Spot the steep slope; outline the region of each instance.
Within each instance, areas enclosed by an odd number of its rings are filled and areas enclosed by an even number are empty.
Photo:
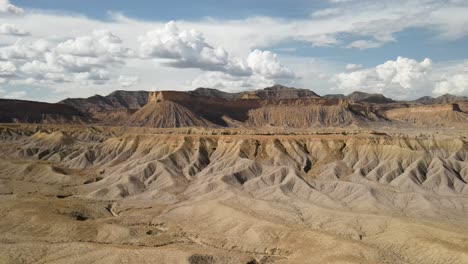
[[[266,126],[276,126],[296,128],[319,127],[333,127],[348,126],[353,124],[358,125],[363,125],[370,120],[363,116],[358,115],[354,113],[347,107],[340,105],[310,105],[308,106],[267,106],[249,111],[249,117],[248,124],[259,127]]]
[[[388,118],[395,120],[403,121],[419,125],[448,125],[468,123],[468,113],[462,112],[458,104],[443,104],[441,105],[415,106],[411,106],[406,108],[402,108],[390,110],[385,113]]]
[[[74,107],[83,111],[94,112],[107,110],[126,109],[138,109],[145,105],[148,101],[148,96],[149,92],[145,91],[127,91],[117,90],[106,96],[95,95],[88,98],[68,98],[60,102],[61,103],[73,106]]]
[[[195,129],[163,129],[28,125],[2,125],[0,147],[0,165],[0,262],[13,263],[114,263],[118,262],[141,263],[155,260],[159,263],[219,263],[234,264],[273,263],[277,264],[336,263],[359,264],[363,263],[414,264],[466,263],[468,256],[468,205],[468,146],[466,130],[459,130],[455,137],[437,134],[417,136],[377,133],[314,133],[310,131],[268,135],[259,130]]]
[[[90,122],[91,120],[88,115],[71,106],[63,104],[52,104],[32,101],[16,100],[0,99],[0,123],[32,123],[55,124],[81,124]]]
[[[196,126],[208,127],[213,126],[210,122],[202,118],[183,106],[170,101],[164,101],[160,102],[150,102],[130,116],[121,123],[126,126],[147,127],[159,128],[178,127],[187,127]]]

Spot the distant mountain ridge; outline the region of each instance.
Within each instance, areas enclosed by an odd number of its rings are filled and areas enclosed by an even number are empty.
[[[338,94],[330,94],[323,96],[323,98],[334,99],[347,99],[356,102],[377,103],[391,103],[395,102],[395,100],[388,98],[381,94],[379,94],[373,93],[373,94],[357,91],[348,95]]]
[[[22,100],[6,99],[0,99],[0,123],[38,123],[61,124],[83,124],[93,122],[90,115],[77,109],[70,105],[58,103],[54,104],[39,102]]]
[[[34,102],[5,100],[0,101],[0,109],[4,109],[0,122],[13,123],[75,123],[120,126],[167,127],[205,126],[210,127],[275,127],[294,128],[355,126],[364,126],[375,123],[399,121],[414,124],[431,124],[430,117],[437,116],[437,109],[444,109],[446,118],[439,114],[440,123],[448,124],[465,121],[468,98],[461,96],[445,95],[436,98],[425,97],[412,101],[396,101],[381,94],[372,94],[358,91],[348,95],[334,94],[321,96],[308,89],[299,89],[280,85],[276,85],[264,89],[231,93],[209,88],[198,88],[192,91],[161,91],[157,92],[117,90],[106,96],[96,95],[86,98],[68,98],[56,104]],[[425,109],[414,108],[422,105],[439,106]],[[415,114],[406,115],[405,110]],[[450,107],[449,104],[457,104],[457,107]],[[424,115],[416,113],[424,110]]]
[[[468,97],[466,96],[457,96],[449,94],[445,94],[435,98],[434,97],[426,96],[420,98],[413,101],[412,102],[423,104],[444,104],[449,103],[464,102],[468,102]]]

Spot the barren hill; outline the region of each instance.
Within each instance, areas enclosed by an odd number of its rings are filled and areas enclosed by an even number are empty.
[[[87,263],[146,262],[195,264],[200,263],[242,264],[263,263],[285,264],[294,263],[389,263],[465,263],[468,258],[468,227],[468,145],[466,129],[447,133],[418,130],[418,135],[404,133],[401,129],[375,131],[336,129],[282,131],[254,129],[211,129],[195,128],[161,129],[85,126],[19,125],[0,125],[0,157],[0,175],[0,261],[8,263]],[[157,104],[176,104],[172,101],[155,101],[146,105],[153,108]]]
[[[388,98],[381,94],[371,94],[357,91],[352,93],[345,97],[348,99],[356,102],[360,102],[371,103],[380,104],[391,103],[395,101],[393,100]]]
[[[435,98],[434,97],[426,96],[413,101],[414,103],[427,104],[425,105],[436,104],[444,104],[453,103],[464,102],[468,102],[468,97],[464,96],[457,96],[449,94],[445,94]]]
[[[1,122],[83,123],[105,125],[121,125],[139,127],[158,127],[165,128],[195,126],[212,127],[273,127],[289,129],[354,126],[359,127],[398,126],[403,124],[407,126],[447,126],[457,123],[467,123],[465,116],[468,109],[468,101],[464,102],[464,97],[445,95],[436,99],[421,99],[413,102],[395,101],[380,94],[371,94],[360,92],[355,92],[347,96],[339,95],[328,95],[321,97],[310,90],[277,85],[263,89],[232,93],[209,88],[199,88],[192,91],[160,91],[156,92],[138,91],[116,91],[106,96],[97,95],[87,98],[66,99],[59,104],[48,106],[47,115],[38,117],[39,113],[33,113],[27,108],[18,108],[17,118],[7,118],[10,114]],[[432,121],[429,109],[421,115],[416,113],[422,104],[430,106],[437,120]],[[444,108],[441,112],[437,110],[441,103],[457,101],[458,108]],[[161,103],[150,103],[151,94],[159,94]],[[0,101],[0,107],[8,108],[9,101]]]
[[[170,101],[164,101],[160,102],[150,102],[130,116],[124,121],[123,125],[130,126],[163,128],[172,127],[198,127],[196,126],[206,127],[213,126],[210,122],[200,117],[185,107]]]
[[[386,116],[391,119],[398,120],[420,125],[448,125],[453,124],[468,123],[468,113],[463,112],[457,104],[441,104],[439,105],[413,106],[411,107],[394,109],[386,112]]]
[[[70,123],[75,124],[81,123],[81,124],[93,122],[88,115],[71,106],[64,104],[52,104],[32,101],[16,100],[0,99],[0,123],[39,123],[62,124]]]

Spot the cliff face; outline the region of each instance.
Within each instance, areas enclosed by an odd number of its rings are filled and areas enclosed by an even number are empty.
[[[358,126],[399,125],[403,123],[407,125],[443,126],[458,123],[467,124],[467,102],[460,101],[457,107],[449,109],[425,100],[417,102],[397,102],[382,95],[355,92],[347,96],[333,95],[321,97],[312,91],[277,85],[259,90],[232,93],[206,88],[199,88],[193,91],[161,91],[157,92],[135,91],[116,91],[106,96],[93,96],[86,99],[67,99],[61,102],[62,108],[50,107],[46,115],[39,117],[26,108],[17,108],[20,116],[23,110],[23,117],[4,118],[4,122],[81,123],[93,124],[156,127],[204,126],[211,127],[261,127],[304,128]],[[461,100],[460,97],[445,95],[438,99],[445,101]],[[423,101],[428,107],[435,106],[435,108],[420,108]],[[3,104],[7,106],[6,100]]]
[[[439,105],[415,106],[390,110],[385,113],[388,118],[392,119],[420,125],[442,125],[459,124],[468,123],[468,114],[461,110],[458,104],[443,104]]]
[[[277,95],[278,99],[272,95],[260,95],[264,97],[274,99],[261,99],[255,92],[245,93],[238,99],[226,99],[215,97],[196,96],[190,93],[170,91],[150,93],[148,105],[127,118],[123,123],[130,126],[165,127],[204,126],[232,126],[259,127],[272,126],[290,128],[301,128],[355,125],[364,125],[369,122],[378,121],[371,113],[357,111],[345,99],[324,99],[311,96],[302,98],[286,98],[298,96],[297,94]],[[157,122],[146,122],[146,121],[159,119]],[[163,123],[159,118],[165,119]]]
[[[61,103],[73,106],[79,110],[92,113],[102,111],[106,111],[128,109],[138,109],[145,105],[148,101],[148,97],[149,93],[146,91],[116,91],[106,96],[96,95],[85,99],[83,98],[69,98],[64,100],[59,103]]]

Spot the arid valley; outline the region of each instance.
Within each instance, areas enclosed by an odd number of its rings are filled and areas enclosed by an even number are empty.
[[[205,0],[138,1],[116,0],[0,0],[0,264],[468,264],[468,0],[245,0],[227,1]]]
[[[0,263],[7,263],[259,263],[468,263],[468,101],[466,97],[446,96],[409,101],[395,101],[378,94],[354,93],[350,95],[319,96],[309,90],[275,86],[269,88],[241,93],[229,93],[203,88],[188,92],[163,91],[155,92],[115,92],[107,96],[65,100],[57,104],[0,99],[0,193]]]

